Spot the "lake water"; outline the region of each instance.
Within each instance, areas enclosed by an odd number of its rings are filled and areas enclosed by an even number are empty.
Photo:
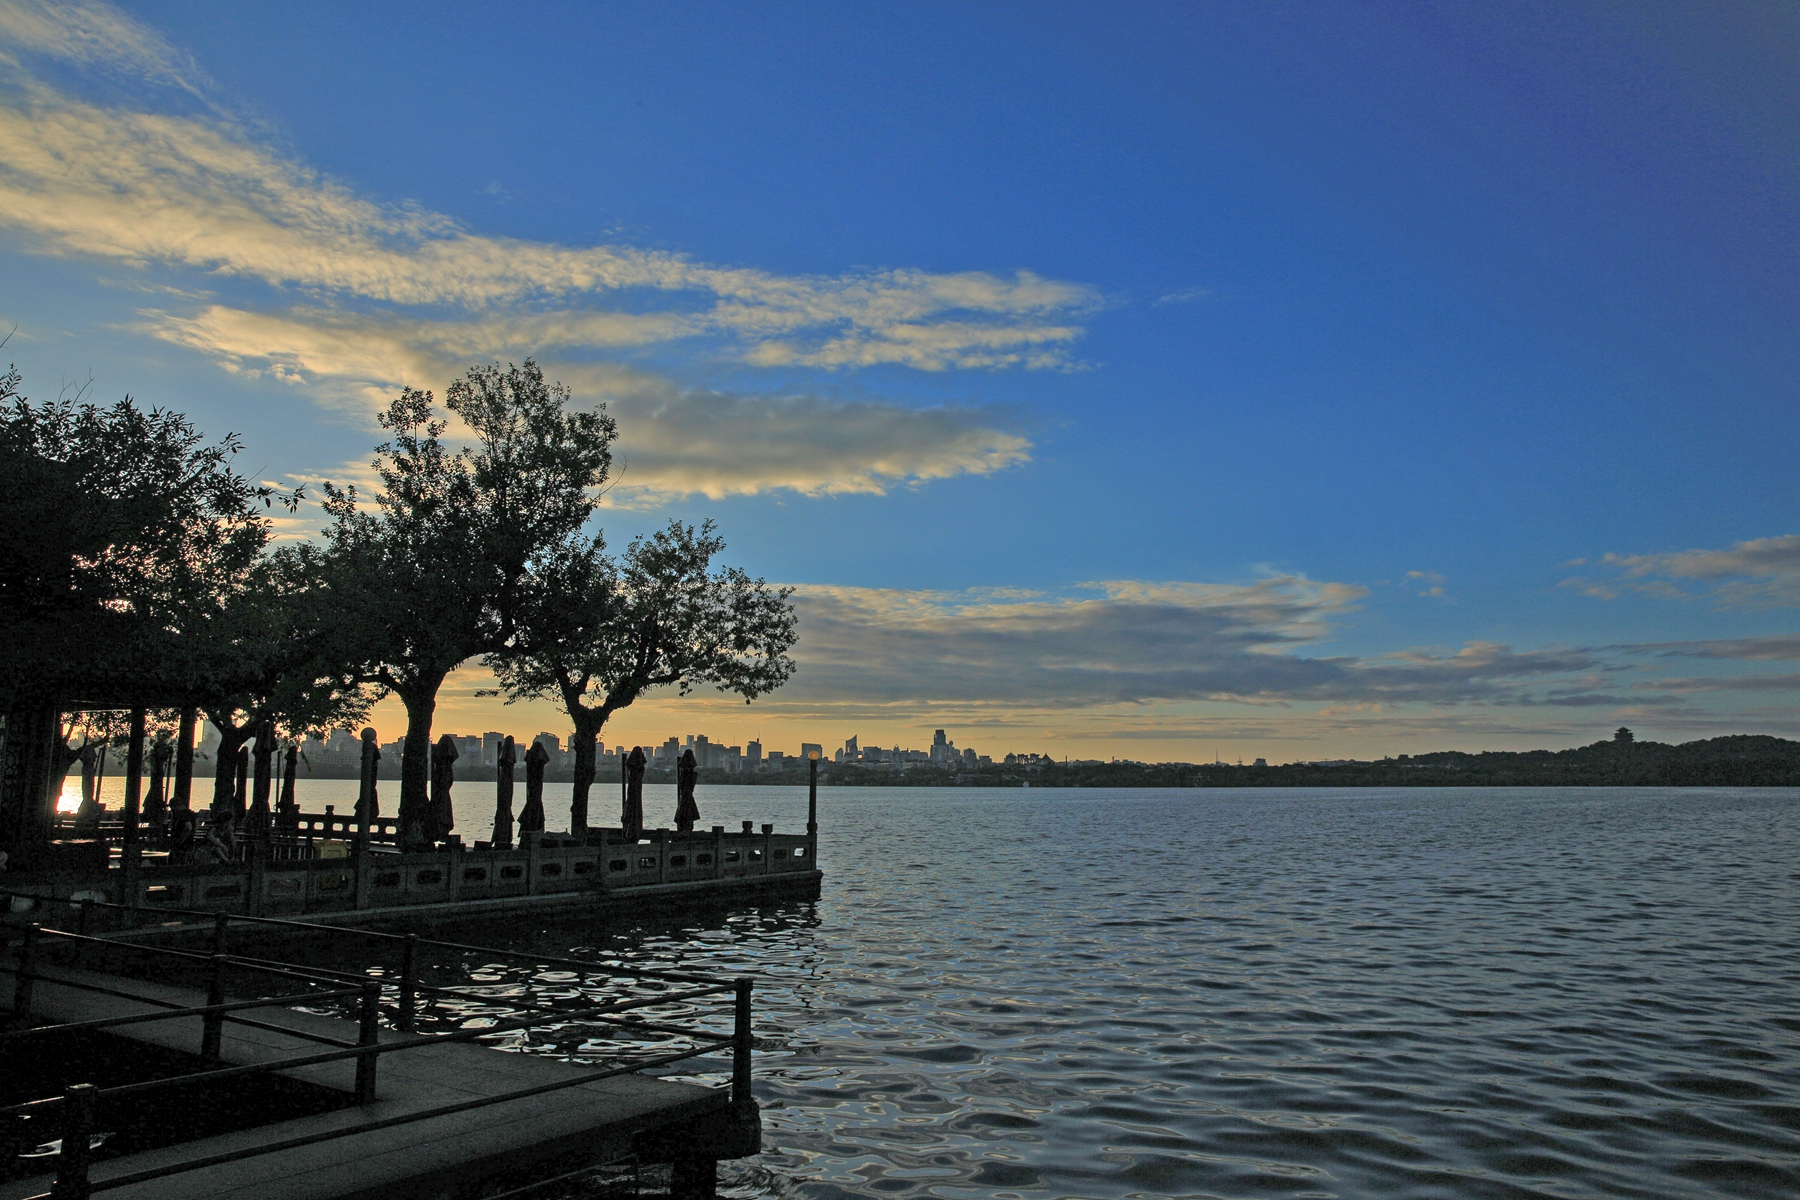
[[[1679,1197],[1800,1195],[1800,792],[1788,790],[1131,790],[823,789],[820,899],[609,923],[582,917],[509,923],[512,944],[756,975],[764,1155],[722,1167],[722,1181],[739,1196],[830,1197]],[[803,788],[703,788],[703,824],[748,820],[804,828]],[[442,964],[472,981],[554,990],[566,976],[468,961]],[[489,815],[491,790],[464,784],[464,829]],[[646,789],[649,824],[671,820],[673,788]],[[302,785],[304,807],[315,811],[340,784]],[[523,1047],[558,1054],[603,1049],[550,1040]],[[553,821],[566,817],[566,788],[546,790]],[[610,792],[599,791],[593,811],[611,817]]]

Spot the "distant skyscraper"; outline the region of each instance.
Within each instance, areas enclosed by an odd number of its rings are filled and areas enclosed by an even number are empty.
[[[802,759],[823,758],[822,744],[802,743],[800,750],[800,755]]]
[[[748,764],[754,766],[760,764],[763,756],[763,747],[758,739],[747,743],[744,750],[745,759]]]
[[[843,761],[854,762],[859,760],[860,754],[858,736],[852,736],[846,740],[844,746]]]
[[[482,734],[482,762],[490,765],[498,762],[499,750],[505,735],[492,731]]]

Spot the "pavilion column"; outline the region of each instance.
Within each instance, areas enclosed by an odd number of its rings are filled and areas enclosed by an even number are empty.
[[[60,704],[52,699],[24,704],[7,713],[4,735],[0,737],[0,841],[8,844],[14,853],[10,868],[19,869],[47,848],[54,822],[54,811],[60,795],[61,775],[56,772],[56,749],[61,713]]]
[[[146,711],[142,706],[131,709],[123,813],[123,861],[129,867],[135,865],[138,848],[147,717]]]

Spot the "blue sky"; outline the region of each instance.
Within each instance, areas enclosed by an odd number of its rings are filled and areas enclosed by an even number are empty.
[[[243,434],[247,469],[277,481],[355,478],[365,468],[374,410],[403,383],[438,389],[471,362],[530,356],[619,417],[626,468],[604,523],[615,542],[676,516],[717,518],[741,566],[801,589],[801,673],[753,709],[704,698],[639,704],[608,734],[920,745],[941,725],[963,746],[1156,759],[1365,757],[1420,749],[1576,745],[1624,723],[1658,739],[1800,730],[1800,521],[1795,520],[1800,294],[1800,16],[1783,5],[534,5],[54,5],[0,1],[0,310],[34,396],[73,380],[189,411],[207,431]],[[445,692],[445,728],[560,728],[549,708],[496,712],[470,671]]]

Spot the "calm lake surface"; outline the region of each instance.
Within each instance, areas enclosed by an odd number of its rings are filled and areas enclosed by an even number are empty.
[[[1118,790],[822,789],[821,899],[607,924],[582,916],[481,926],[483,942],[757,975],[757,1090],[766,1121],[764,1155],[720,1170],[732,1195],[789,1197],[1676,1197],[1800,1195],[1800,792],[1788,790]],[[804,828],[804,789],[704,788],[703,824],[748,820]],[[445,1019],[480,1021],[504,1010],[504,996],[569,988],[570,975],[466,960],[438,964],[495,997]],[[464,838],[491,813],[491,789],[458,786]],[[518,1048],[603,1058],[606,1045],[549,1038]],[[674,789],[646,789],[649,824],[671,820]],[[317,811],[340,784],[302,784],[304,807]],[[546,789],[553,822],[566,818],[566,789]],[[611,793],[597,789],[595,812],[611,814]]]

